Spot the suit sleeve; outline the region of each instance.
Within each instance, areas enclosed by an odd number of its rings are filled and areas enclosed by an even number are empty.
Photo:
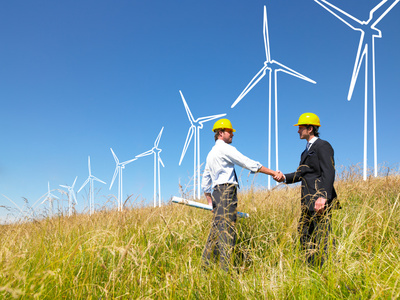
[[[327,142],[320,146],[317,152],[320,165],[321,175],[321,183],[319,187],[323,195],[327,199],[332,199],[333,191],[333,187],[335,176],[334,150],[331,145]]]
[[[296,171],[292,173],[284,174],[285,178],[286,178],[285,182],[286,184],[290,184],[295,183],[301,181],[301,166],[300,164]],[[304,151],[301,156],[302,158]],[[301,162],[301,157],[300,160]]]
[[[288,184],[290,184],[298,182],[301,180],[301,171],[299,167],[297,171],[292,173],[284,174],[286,179],[285,183]]]

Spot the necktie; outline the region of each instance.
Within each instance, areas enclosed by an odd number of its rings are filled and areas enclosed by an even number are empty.
[[[308,152],[312,144],[309,142],[307,142],[306,148],[307,152]]]

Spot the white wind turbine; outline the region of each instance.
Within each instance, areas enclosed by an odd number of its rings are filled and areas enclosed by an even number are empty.
[[[225,116],[227,114],[221,114],[199,118],[195,120],[189,108],[181,91],[179,91],[189,120],[191,124],[190,128],[189,128],[186,140],[183,149],[179,163],[180,166],[193,136],[194,134],[194,173],[193,177],[194,187],[194,191],[193,193],[195,199],[197,190],[197,199],[200,199],[200,131],[203,127],[203,123]]]
[[[279,170],[278,159],[278,108],[277,85],[277,73],[280,71],[299,78],[301,79],[315,84],[315,81],[299,73],[276,61],[271,59],[267,18],[267,13],[266,6],[264,6],[264,16],[263,27],[264,43],[266,56],[266,60],[263,67],[260,70],[254,77],[231,106],[231,108],[235,107],[252,88],[266,75],[267,69],[269,73],[269,122],[268,145],[268,168],[271,168],[271,109],[272,97],[274,97],[275,103],[275,143],[276,165],[276,169]],[[268,177],[268,189],[270,189],[271,184],[270,177]]]
[[[106,184],[105,182],[92,175],[91,173],[90,156],[88,156],[88,162],[89,176],[78,191],[78,193],[80,192],[87,183],[89,183],[89,213],[91,216],[94,212],[94,194],[93,181],[95,180],[104,184]]]
[[[58,197],[52,194],[51,193],[49,183],[48,181],[48,191],[46,195],[44,200],[43,200],[41,204],[42,204],[47,201],[49,202],[49,209],[51,216],[53,213],[53,203],[55,197],[55,199],[59,199]]]
[[[160,174],[160,163],[164,168],[164,165],[160,156],[162,149],[158,148],[158,144],[159,144],[164,127],[163,126],[154,143],[154,147],[151,149],[143,153],[136,156],[136,158],[138,158],[154,154],[154,207],[156,207],[156,203],[157,195],[158,193],[159,207],[161,207],[161,195]]]
[[[361,21],[344,11],[324,0],[313,0],[355,31],[360,31],[361,35],[352,75],[349,91],[347,98],[350,102],[362,63],[365,61],[365,65],[364,112],[364,147],[363,170],[363,179],[367,180],[367,110],[368,98],[372,98],[373,104],[374,154],[374,176],[377,177],[377,143],[376,120],[376,100],[375,77],[375,38],[382,38],[381,30],[374,28],[383,18],[400,0],[383,0],[371,10],[367,21]]]
[[[76,177],[72,185],[73,186],[63,185],[59,185],[62,187],[67,189],[68,191],[68,216],[72,216],[72,213],[73,203],[74,201],[76,205],[77,203],[77,201],[76,196],[74,191],[74,187],[77,179],[77,175]]]
[[[123,194],[123,179],[122,170],[126,167],[124,166],[138,159],[136,158],[132,159],[121,163],[116,155],[112,149],[111,147],[110,149],[113,155],[116,165],[115,171],[112,179],[111,184],[109,189],[111,190],[111,188],[114,182],[117,175],[118,174],[119,174],[118,183],[118,211],[122,211],[123,209],[123,202],[122,204],[123,198],[122,200]]]

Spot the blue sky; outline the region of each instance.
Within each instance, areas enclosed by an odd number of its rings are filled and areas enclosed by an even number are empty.
[[[76,192],[88,176],[87,157],[91,156],[93,174],[108,184],[96,183],[96,203],[101,206],[111,194],[117,195],[117,184],[109,188],[115,165],[110,149],[111,146],[122,162],[152,148],[161,127],[165,127],[159,146],[165,166],[161,171],[162,197],[166,202],[174,195],[179,196],[179,183],[191,189],[189,180],[193,173],[193,143],[180,167],[178,163],[190,124],[178,92],[182,91],[195,118],[225,112],[237,131],[233,143],[242,153],[267,165],[268,145],[268,80],[266,76],[234,109],[229,107],[263,65],[265,58],[262,30],[263,6],[267,6],[270,43],[272,58],[316,81],[315,85],[283,73],[278,74],[279,168],[284,172],[295,171],[306,143],[298,138],[297,128],[293,126],[301,113],[309,111],[318,114],[321,120],[321,138],[328,140],[334,148],[337,167],[363,163],[364,72],[362,67],[352,100],[346,101],[360,36],[313,1],[281,0],[153,1],[1,1],[0,6],[0,131],[1,145],[0,174],[0,192],[23,207],[23,196],[32,204],[47,192],[47,181],[54,190],[61,184],[71,185],[77,175]],[[378,163],[398,169],[400,143],[397,131],[399,108],[400,60],[398,54],[400,50],[400,7],[398,3],[376,27],[382,31],[383,37],[375,40],[378,141]],[[124,194],[152,203],[153,187],[153,157],[144,157],[128,165],[124,171]],[[380,1],[332,0],[333,4],[362,20],[368,19],[368,13]],[[201,131],[201,162],[205,159],[214,142],[211,121]],[[373,167],[372,101],[369,101],[368,165]],[[82,211],[87,205],[87,190],[78,194],[78,210]],[[244,170],[241,174],[243,188],[250,185],[254,177]],[[255,180],[257,186],[266,186],[266,175]],[[1,195],[0,205],[12,205]],[[5,217],[8,211],[0,207],[0,216]]]

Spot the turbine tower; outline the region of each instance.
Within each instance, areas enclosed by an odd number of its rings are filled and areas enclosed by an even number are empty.
[[[227,114],[221,114],[199,118],[195,120],[189,108],[181,91],[179,91],[190,123],[191,123],[183,149],[179,163],[180,166],[193,136],[194,134],[194,176],[193,174],[194,190],[193,194],[195,199],[200,199],[200,131],[203,127],[203,123],[225,116]],[[197,190],[197,195],[195,194]]]
[[[164,167],[165,167],[160,156],[162,149],[158,148],[158,144],[159,144],[164,127],[163,126],[154,143],[154,147],[151,149],[143,153],[136,156],[135,158],[138,158],[154,154],[154,207],[156,207],[156,203],[157,195],[158,193],[158,197],[159,207],[161,207],[161,195],[160,174],[160,164]]]
[[[123,198],[122,200],[123,194],[123,179],[122,170],[126,167],[124,166],[138,159],[136,158],[120,163],[118,158],[112,149],[111,147],[110,149],[113,155],[116,165],[115,171],[112,179],[111,184],[109,189],[111,190],[111,186],[112,187],[116,177],[118,173],[119,174],[118,183],[118,211],[122,211],[123,209]]]
[[[59,199],[58,197],[52,194],[51,193],[49,183],[48,181],[48,191],[46,195],[44,200],[43,200],[41,204],[42,204],[47,201],[49,202],[49,207],[50,215],[54,214],[53,213],[53,203],[55,197],[55,199]]]
[[[94,212],[94,194],[93,181],[95,180],[101,183],[106,184],[105,182],[92,175],[91,173],[90,156],[88,156],[88,162],[89,176],[78,191],[78,193],[80,192],[87,183],[89,183],[89,213],[91,216]]]
[[[77,179],[77,175],[76,177],[72,185],[73,186],[63,185],[59,185],[62,187],[67,189],[68,191],[68,215],[69,217],[73,215],[72,214],[73,203],[74,201],[76,205],[77,203],[76,196],[74,191],[74,187]]]
[[[276,165],[276,169],[279,170],[278,157],[278,107],[277,84],[277,73],[281,71],[290,75],[297,77],[301,79],[315,84],[315,81],[291,69],[275,60],[271,59],[267,18],[267,13],[266,6],[264,6],[264,10],[263,31],[266,59],[263,66],[250,82],[231,106],[233,109],[244,97],[266,74],[268,69],[269,77],[269,121],[268,144],[268,168],[271,168],[271,125],[272,119],[271,115],[272,97],[274,98],[275,114],[275,143]],[[268,176],[268,190],[271,186],[271,178]]]
[[[361,21],[330,3],[324,0],[313,0],[344,23],[351,28],[361,33],[358,49],[352,75],[347,100],[351,100],[360,69],[363,62],[365,67],[364,110],[364,146],[363,169],[363,179],[367,180],[367,113],[368,99],[372,98],[373,104],[373,119],[374,141],[374,176],[377,177],[377,142],[376,119],[376,100],[375,77],[375,38],[381,38],[382,34],[380,30],[375,27],[383,18],[400,0],[383,0],[371,10],[367,21]]]

